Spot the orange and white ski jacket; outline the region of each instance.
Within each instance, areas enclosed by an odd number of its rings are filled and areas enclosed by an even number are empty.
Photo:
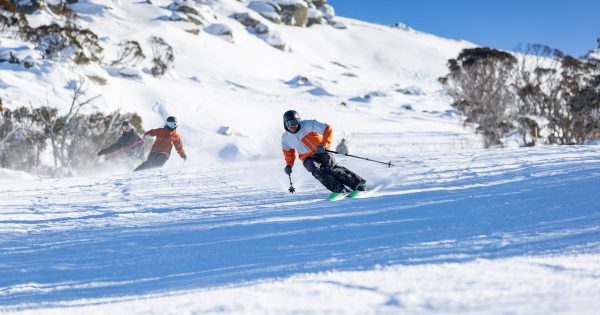
[[[327,124],[322,123],[315,120],[304,120],[300,122],[300,128],[298,132],[294,133],[287,131],[282,135],[282,148],[286,163],[286,165],[293,166],[297,152],[299,156],[300,160],[304,161],[308,157],[314,154],[318,145],[322,145],[326,148],[329,148],[333,137],[332,128]]]

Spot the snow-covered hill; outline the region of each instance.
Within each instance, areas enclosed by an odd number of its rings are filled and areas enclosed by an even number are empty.
[[[68,6],[78,14],[77,24],[96,33],[104,50],[102,62],[85,65],[41,59],[32,44],[20,40],[12,33],[0,32],[0,57],[12,55],[36,65],[0,62],[0,96],[5,107],[52,105],[66,111],[70,98],[67,81],[86,77],[89,96],[102,95],[87,110],[137,112],[143,117],[145,130],[163,125],[164,117],[175,114],[189,158],[185,164],[174,154],[163,169],[134,173],[105,161],[98,172],[75,178],[39,178],[14,171],[0,170],[0,313],[41,314],[380,314],[464,313],[593,314],[598,310],[600,234],[597,189],[600,179],[600,150],[595,146],[543,147],[485,151],[471,128],[463,127],[463,118],[452,107],[436,78],[446,74],[446,62],[471,43],[444,39],[403,26],[389,27],[333,16],[333,8],[306,11],[309,18],[328,18],[307,28],[271,22],[271,6],[249,1],[221,0],[172,1],[84,0]],[[297,192],[289,195],[280,143],[283,111],[296,108],[304,118],[315,118],[332,124],[335,143],[346,137],[351,153],[397,164],[395,168],[346,157],[338,160],[364,177],[377,191],[368,198],[326,203],[327,192],[298,164],[291,175]],[[163,77],[155,78],[148,71],[152,54],[148,38],[158,35],[174,49],[174,63]],[[113,65],[120,43],[127,40],[139,42],[147,57],[136,63]],[[63,19],[48,8],[28,16],[32,27]],[[221,127],[230,127],[230,137],[218,134]],[[283,5],[303,1],[276,0]]]
[[[317,118],[334,126],[338,141],[343,137],[364,152],[421,151],[451,147],[476,146],[472,130],[461,128],[461,119],[452,109],[436,79],[446,73],[446,61],[471,44],[441,38],[407,29],[398,29],[337,17],[336,22],[343,23],[347,29],[340,29],[327,24],[298,27],[273,23],[248,7],[249,1],[240,2],[232,0],[179,2],[195,8],[205,19],[202,27],[190,22],[172,21],[173,3],[165,0],[154,1],[150,4],[131,0],[117,1],[84,0],[70,6],[78,15],[77,23],[97,34],[104,49],[102,64],[81,65],[40,59],[30,44],[23,43],[7,33],[0,40],[4,51],[11,50],[22,59],[33,54],[37,66],[27,69],[20,65],[0,63],[0,96],[7,107],[53,105],[66,111],[71,95],[66,82],[81,77],[106,79],[105,86],[88,79],[88,95],[102,95],[87,111],[96,109],[107,112],[118,109],[140,113],[146,129],[162,126],[165,116],[174,115],[181,118],[179,129],[192,161],[202,163],[208,160],[245,159],[279,155],[278,147],[282,112],[292,108],[296,109],[306,118]],[[143,70],[150,68],[151,51],[148,39],[152,36],[161,36],[174,49],[174,63],[163,78],[155,78]],[[128,74],[136,74],[136,78],[124,78],[111,62],[116,59],[119,43],[126,40],[137,41],[145,51],[146,59],[126,68]],[[270,32],[278,34],[288,47],[287,52],[273,47],[236,19],[234,14],[246,14],[269,28]],[[28,17],[33,26],[47,24],[57,17],[48,9]],[[232,38],[214,35],[213,25],[225,25],[231,30]],[[225,137],[216,133],[222,127],[231,127],[235,136]],[[391,146],[398,136],[402,137],[402,145]],[[185,30],[199,29],[197,36]],[[361,124],[356,125],[356,117],[360,117]]]

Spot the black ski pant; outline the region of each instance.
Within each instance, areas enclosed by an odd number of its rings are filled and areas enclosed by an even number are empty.
[[[341,165],[337,164],[333,156],[329,153],[323,153],[321,154],[315,154],[305,159],[303,164],[306,169],[330,191],[339,193],[348,191],[346,186],[355,191],[359,186],[363,186],[365,182],[361,177]]]
[[[150,153],[146,161],[144,162],[135,169],[134,172],[147,169],[154,168],[162,167],[166,162],[169,158],[169,155],[165,153],[157,152],[150,152]]]

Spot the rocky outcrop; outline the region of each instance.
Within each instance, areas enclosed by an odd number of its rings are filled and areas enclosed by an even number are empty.
[[[255,11],[268,20],[274,23],[279,24],[281,23],[281,8],[276,4],[271,2],[265,1],[251,1],[248,6],[251,9]]]
[[[46,1],[42,0],[10,0],[9,2],[14,6],[17,13],[30,14],[31,14],[43,7],[44,7]]]
[[[389,26],[392,28],[398,29],[406,31],[415,31],[412,28],[403,23],[399,22],[398,22],[391,25]]]
[[[301,0],[275,0],[281,9],[281,20],[283,24],[297,26],[301,27],[306,26],[308,19],[308,5],[305,1]]]
[[[319,24],[328,24],[338,28],[344,28],[346,26],[334,21],[335,11],[332,6],[327,3],[327,0],[256,0],[249,3],[248,7],[258,13],[265,18],[274,23],[301,27]]]
[[[171,16],[165,19],[172,21],[193,23],[193,24],[201,26],[216,22],[218,19],[211,7],[203,4],[198,4],[194,1],[182,0],[175,0],[165,8],[171,11]]]
[[[290,49],[286,42],[283,39],[279,33],[275,31],[271,31],[267,25],[261,22],[259,17],[253,15],[248,13],[237,13],[232,15],[232,17],[246,27],[246,28],[250,33],[255,35],[260,38],[268,44],[273,47],[279,49],[283,51],[289,51]]]
[[[305,26],[309,27],[315,24],[323,24],[327,23],[321,11],[314,8],[309,8],[308,11],[308,16],[307,25]]]
[[[260,24],[262,24],[261,23],[258,18],[255,17],[248,13],[236,13],[232,15],[232,17],[243,25],[247,27],[253,28]]]

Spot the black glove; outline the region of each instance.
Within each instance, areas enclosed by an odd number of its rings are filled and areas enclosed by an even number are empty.
[[[288,165],[287,165],[284,170],[284,171],[287,175],[291,175],[292,171],[292,167]]]
[[[318,145],[316,149],[317,149],[317,153],[322,154],[326,152],[326,150],[324,146],[322,145]]]
[[[182,157],[182,158],[185,162],[187,160],[187,156],[185,153]]]
[[[101,150],[96,154],[99,156],[104,155],[105,154],[105,150],[103,150],[105,149]]]

